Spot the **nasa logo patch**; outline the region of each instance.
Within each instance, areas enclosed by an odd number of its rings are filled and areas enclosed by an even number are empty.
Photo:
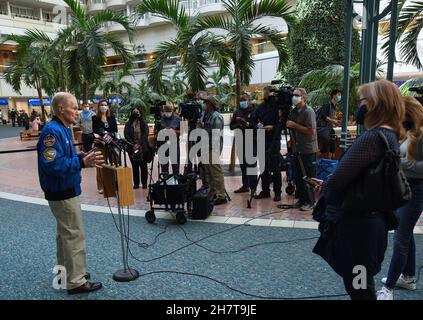
[[[52,134],[48,134],[48,135],[44,137],[43,142],[43,144],[47,147],[51,147],[55,145],[56,143],[56,139]]]
[[[48,148],[44,150],[43,155],[45,159],[49,162],[53,161],[55,158],[57,153],[56,149],[52,148]]]

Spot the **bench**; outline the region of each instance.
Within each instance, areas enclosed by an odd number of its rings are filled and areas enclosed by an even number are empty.
[[[40,135],[40,131],[36,130],[22,130],[24,131],[20,131],[20,137],[21,141],[34,140],[38,140]]]

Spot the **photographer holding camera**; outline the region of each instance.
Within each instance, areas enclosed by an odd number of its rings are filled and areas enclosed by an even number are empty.
[[[287,123],[287,127],[291,129],[293,147],[295,159],[294,161],[295,183],[298,193],[299,199],[293,208],[300,208],[301,212],[311,210],[314,205],[314,193],[303,180],[304,175],[310,178],[316,177],[316,157],[318,149],[316,126],[316,116],[314,110],[310,107],[306,105],[307,97],[306,89],[298,88],[293,91],[292,104],[296,107],[292,110]]]
[[[179,138],[180,136],[180,119],[178,115],[173,112],[173,108],[171,104],[166,104],[163,108],[163,113],[161,119],[161,130],[174,130],[176,134],[177,138],[177,150],[176,161],[174,164],[172,161],[172,174],[175,175],[179,174],[180,154]],[[169,173],[169,160],[166,164],[162,164],[161,167],[162,172]],[[166,153],[166,156],[172,159],[176,156],[174,155],[169,155],[169,149]],[[168,137],[164,143],[170,143]]]
[[[206,130],[209,138],[209,149],[208,147],[209,154],[207,155],[208,163],[203,163],[202,166],[204,173],[203,187],[208,186],[210,187],[210,192],[214,193],[215,195],[214,205],[219,205],[227,203],[223,171],[220,162],[220,157],[223,147],[223,137],[224,121],[222,115],[217,110],[218,106],[218,102],[214,97],[201,95],[200,97],[204,102],[203,109],[205,113],[201,121],[199,121],[197,127]],[[219,130],[221,134],[219,141],[214,141],[212,134],[213,130]]]
[[[265,87],[263,92],[264,96],[264,100],[262,104],[260,104],[255,113],[255,124],[257,128],[265,130],[265,147],[266,153],[265,168],[261,176],[262,182],[262,190],[259,195],[255,195],[255,199],[261,199],[270,198],[270,179],[273,182],[274,200],[276,202],[281,200],[282,180],[280,168],[280,164],[281,156],[280,152],[281,148],[280,138],[281,130],[275,131],[279,123],[279,109],[275,102],[274,96],[271,91],[271,87]]]

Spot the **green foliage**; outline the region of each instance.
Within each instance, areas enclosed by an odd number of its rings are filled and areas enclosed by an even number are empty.
[[[68,71],[69,79],[69,89],[79,96],[81,93],[83,100],[87,99],[90,94],[90,88],[96,87],[103,73],[102,67],[106,59],[107,54],[106,47],[109,46],[116,54],[120,56],[127,67],[132,66],[133,56],[130,51],[120,39],[108,33],[104,32],[104,28],[111,22],[116,23],[124,27],[128,34],[131,41],[134,26],[130,22],[128,18],[122,14],[108,10],[101,11],[93,14],[88,14],[85,9],[78,0],[63,0],[70,8],[70,25],[59,31],[57,39],[53,43],[54,47],[63,48],[66,53],[66,67]]]
[[[285,78],[287,82],[294,86],[298,85],[303,75],[310,71],[322,69],[329,65],[343,65],[344,61],[346,5],[346,1],[332,0],[298,0],[296,15],[297,17],[297,22],[290,31],[288,45],[290,52],[290,62],[281,74],[281,78]],[[353,29],[353,39],[352,62],[353,65],[359,62],[360,56],[360,46],[359,35],[357,31]]]
[[[396,41],[399,45],[399,49],[402,59],[407,63],[413,65],[418,69],[423,70],[423,63],[418,54],[418,38],[423,29],[423,1],[412,1],[406,4],[407,0],[400,0],[398,4],[400,13],[399,16]],[[383,46],[385,56],[387,56],[389,52],[389,30],[386,33],[385,39],[388,39]]]
[[[221,106],[221,111],[225,113],[225,112],[229,113],[233,112],[234,108],[234,101],[236,97],[236,84],[234,76],[230,73],[222,75],[217,70],[211,74],[207,83],[207,88],[215,91],[215,96],[219,102]]]

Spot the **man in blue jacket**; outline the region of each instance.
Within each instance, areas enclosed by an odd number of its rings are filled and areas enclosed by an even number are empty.
[[[81,168],[93,167],[103,163],[101,153],[94,150],[88,153],[82,153],[77,154],[73,145],[71,126],[78,122],[78,104],[76,98],[70,94],[62,92],[55,95],[52,100],[52,106],[55,116],[42,130],[37,146],[38,154],[38,168],[41,187],[44,192],[50,208],[57,221],[57,260],[59,266],[64,266],[66,271],[66,288],[69,294],[74,294],[94,291],[101,288],[102,284],[98,282],[88,282],[89,275],[86,271],[86,262],[85,243],[81,208],[79,197],[81,193]]]

